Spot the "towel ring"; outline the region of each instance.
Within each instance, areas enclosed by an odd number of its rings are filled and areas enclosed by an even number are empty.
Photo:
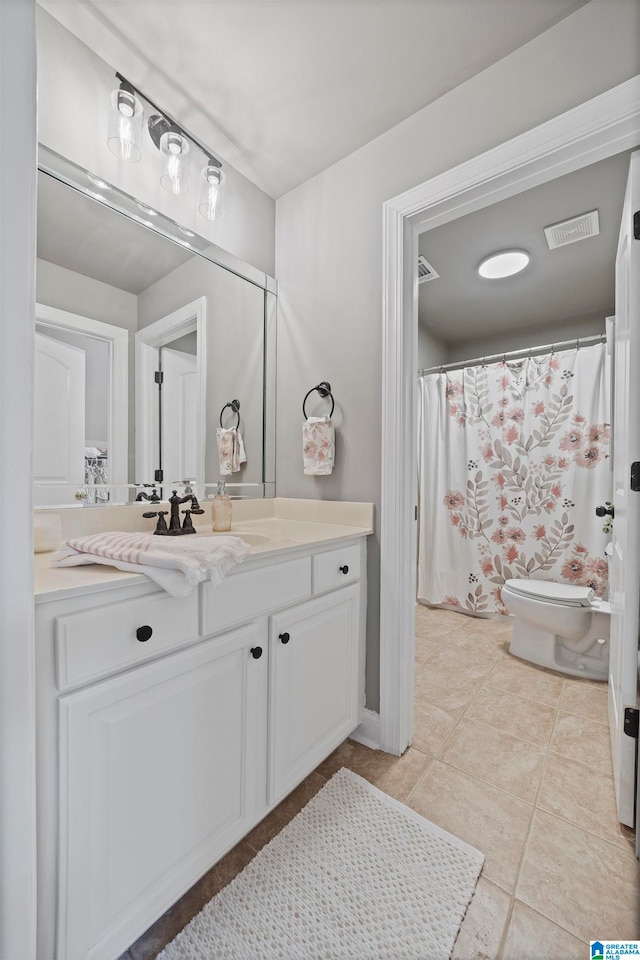
[[[239,428],[240,422],[240,416],[239,412],[240,406],[240,402],[236,399],[224,405],[220,413],[220,427],[223,428],[222,417],[224,412],[227,407],[231,408],[232,412],[236,414],[237,418],[236,429]]]
[[[305,408],[306,401],[312,392],[317,391],[322,398],[331,397],[331,409],[329,415],[330,419],[334,411],[335,403],[331,390],[331,386],[327,381],[322,381],[321,383],[315,386],[308,391],[304,398],[302,406],[304,419],[308,419]]]

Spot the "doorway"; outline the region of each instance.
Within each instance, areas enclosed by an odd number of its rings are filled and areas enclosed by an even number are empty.
[[[380,662],[381,676],[380,749],[393,754],[401,755],[412,740],[415,632],[414,597],[416,475],[415,425],[417,356],[417,289],[415,271],[420,233],[594,162],[636,146],[640,140],[640,77],[636,77],[596,98],[387,202],[384,208],[383,345],[382,482]]]

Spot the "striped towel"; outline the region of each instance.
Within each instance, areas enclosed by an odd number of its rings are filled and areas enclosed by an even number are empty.
[[[58,552],[52,556],[52,564],[59,567],[98,563],[109,565],[128,572],[143,573],[173,596],[186,596],[200,582],[209,580],[215,585],[219,584],[230,569],[247,555],[251,547],[241,538],[198,535],[180,538],[155,536],[149,533],[133,533],[114,531],[66,541]]]

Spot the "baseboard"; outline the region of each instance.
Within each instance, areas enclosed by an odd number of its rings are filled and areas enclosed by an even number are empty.
[[[362,722],[350,736],[350,739],[354,740],[366,746],[376,750],[380,749],[380,714],[366,708],[363,711]]]

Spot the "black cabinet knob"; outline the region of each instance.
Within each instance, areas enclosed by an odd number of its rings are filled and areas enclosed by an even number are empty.
[[[254,659],[259,659],[262,655],[262,651],[263,653],[262,647],[258,646],[251,648],[250,653],[251,651],[251,654]]]
[[[348,565],[344,565],[339,567],[340,572],[341,572],[346,575],[349,571],[349,569]]]
[[[290,640],[290,636],[288,632],[283,633],[279,634],[279,638],[283,644],[287,644]]]
[[[603,517],[609,515],[613,520],[614,514],[614,510],[613,506],[609,505],[610,506],[599,506],[595,508],[595,512],[598,517]]]
[[[136,636],[139,642],[146,642],[151,638],[153,631],[151,626],[148,625],[144,625],[136,629]]]

